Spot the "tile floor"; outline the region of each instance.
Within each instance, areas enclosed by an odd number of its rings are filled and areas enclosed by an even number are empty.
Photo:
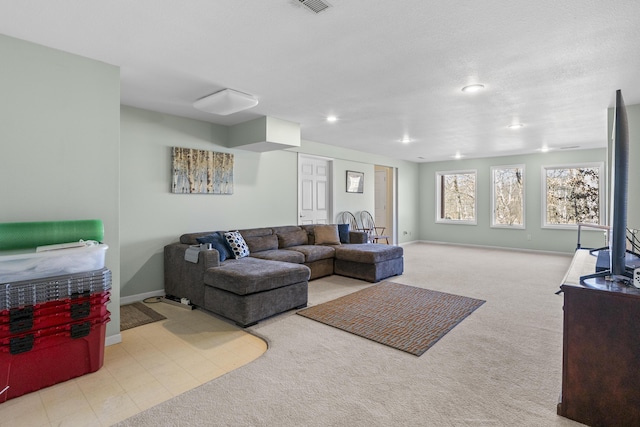
[[[0,405],[0,426],[20,427],[61,426],[109,426],[257,359],[268,348],[264,341],[230,324],[199,310],[189,310],[164,303],[148,304],[168,319],[128,330],[122,332],[122,343],[106,347],[103,367],[98,371],[5,402]]]

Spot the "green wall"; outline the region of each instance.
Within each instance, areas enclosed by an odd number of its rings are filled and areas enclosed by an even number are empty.
[[[627,220],[627,228],[640,229],[640,105],[626,105],[629,128],[629,153],[630,157],[629,162],[628,191]],[[611,148],[611,139],[610,137],[613,125],[613,115],[614,109],[610,107],[608,117],[609,121],[608,128],[608,139],[609,145]]]
[[[103,220],[105,228],[105,241],[109,246],[106,256],[106,266],[111,269],[113,278],[112,301],[108,308],[111,312],[111,321],[107,326],[107,335],[119,340],[120,261],[119,220],[119,130],[119,69],[113,66],[12,38],[0,35],[0,115],[3,119],[0,128],[0,142],[2,149],[0,160],[0,174],[2,178],[0,222],[47,221],[99,218]]]
[[[606,149],[556,152],[530,155],[418,164],[303,140],[299,148],[262,153],[227,148],[228,128],[204,122],[119,105],[119,73],[117,67],[0,35],[0,53],[4,61],[0,71],[0,111],[5,119],[0,131],[3,154],[0,158],[0,168],[4,184],[0,190],[3,206],[0,216],[1,222],[98,218],[105,222],[108,267],[113,271],[112,320],[107,329],[109,338],[119,336],[119,308],[117,303],[121,298],[163,292],[163,247],[185,232],[292,224],[297,222],[297,161],[299,152],[333,159],[334,212],[374,210],[373,188],[375,164],[397,169],[398,231],[399,243],[421,240],[552,251],[571,252],[575,248],[576,234],[574,230],[549,230],[541,228],[541,166],[606,160]],[[177,195],[170,192],[170,150],[172,146],[231,152],[235,155],[235,190],[233,195]],[[478,169],[478,226],[435,224],[435,171]],[[489,174],[492,165],[526,164],[526,230],[495,229],[490,227]],[[629,226],[640,228],[640,170],[632,165],[640,164],[640,127],[640,105],[628,106],[632,143],[629,203]],[[351,194],[344,191],[346,170],[365,171],[365,194]],[[602,241],[602,232],[591,232],[583,240],[586,246]]]
[[[541,191],[542,183],[541,171],[543,166],[568,165],[583,162],[606,162],[606,149],[588,150],[562,151],[516,156],[447,161],[422,164],[420,168],[420,236],[422,240],[534,250],[565,252],[569,253],[575,250],[577,239],[576,229],[542,229]],[[436,223],[436,192],[435,177],[437,171],[464,170],[477,170],[477,225],[464,225]],[[491,197],[490,188],[491,184],[490,171],[492,166],[525,164],[525,229],[491,228]],[[604,242],[603,231],[586,231],[580,239],[584,247],[600,247]]]
[[[374,206],[374,164],[384,161],[385,165],[398,167],[400,176],[400,225],[407,228],[416,230],[416,208],[415,201],[418,166],[414,163],[390,160],[363,153],[302,140],[301,148],[258,153],[226,146],[228,128],[209,123],[130,107],[121,106],[121,201],[123,208],[121,214],[121,297],[155,295],[163,290],[163,247],[177,240],[181,233],[296,224],[298,219],[297,182],[298,153],[326,156],[333,159],[334,214],[347,209],[356,212],[366,209],[372,211]],[[174,194],[170,192],[172,146],[234,153],[234,195],[202,195]],[[365,194],[345,193],[345,175],[347,169],[365,172]]]
[[[188,232],[294,224],[296,220],[297,168],[297,153],[282,151],[261,153],[226,148],[227,128],[209,123],[129,107],[121,106],[122,151],[121,174],[121,199],[123,208],[121,219],[122,297],[163,290],[163,246],[175,242],[181,234]],[[175,194],[170,192],[171,172],[171,150],[173,146],[234,153],[234,191],[233,195]]]

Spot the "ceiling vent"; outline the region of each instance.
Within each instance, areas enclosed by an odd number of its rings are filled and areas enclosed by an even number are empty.
[[[330,7],[331,6],[327,3],[321,0],[298,0],[301,4],[307,7],[307,8],[315,13],[319,13]]]

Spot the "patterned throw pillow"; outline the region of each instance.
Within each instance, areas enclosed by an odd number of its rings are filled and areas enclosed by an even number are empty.
[[[232,251],[235,258],[238,259],[246,257],[250,254],[249,249],[242,235],[237,231],[232,232],[228,232],[224,234],[227,241]]]

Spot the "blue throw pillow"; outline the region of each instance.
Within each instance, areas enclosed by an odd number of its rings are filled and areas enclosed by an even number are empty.
[[[341,243],[350,243],[350,239],[349,235],[350,229],[350,225],[348,224],[338,224],[338,228],[339,238]]]
[[[223,232],[216,232],[209,235],[204,236],[196,239],[199,243],[203,244],[210,243],[213,249],[215,249],[219,252],[220,262],[222,262],[229,258],[233,258],[234,256],[231,251],[224,236]]]

